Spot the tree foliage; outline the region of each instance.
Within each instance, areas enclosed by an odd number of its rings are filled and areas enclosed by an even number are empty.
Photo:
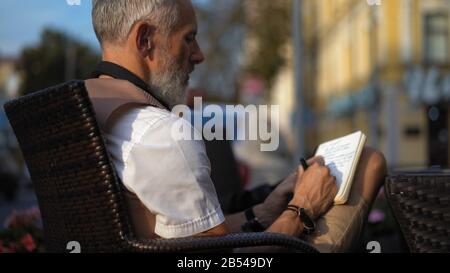
[[[282,51],[291,35],[291,0],[276,0],[272,1],[264,0],[213,0],[209,1],[198,1],[196,8],[199,20],[199,40],[206,57],[206,62],[199,66],[196,73],[198,86],[211,93],[228,99],[234,95],[239,81],[243,75],[248,74],[259,76],[265,80],[266,86],[270,88],[272,82],[279,70],[285,63],[285,55]],[[252,45],[250,49],[248,44]]]
[[[21,53],[17,67],[22,76],[23,81],[20,89],[22,94],[27,94],[72,79],[83,79],[87,78],[94,67],[100,60],[100,55],[88,46],[81,42],[60,31],[53,29],[45,29],[42,33],[38,44],[36,45],[24,48]]]
[[[247,0],[247,10],[246,27],[249,38],[254,46],[247,62],[246,69],[248,73],[257,75],[261,77],[265,80],[268,87],[270,87],[279,70],[285,63],[285,56],[282,51],[288,40],[291,35],[291,0],[259,1],[261,0]]]
[[[213,1],[204,1],[197,3],[196,8],[199,24],[199,42],[206,58],[205,62],[196,69],[196,85],[208,94],[209,98],[228,101],[234,100],[236,88],[237,79],[241,73],[241,59],[244,25],[244,16],[241,0],[215,0]]]

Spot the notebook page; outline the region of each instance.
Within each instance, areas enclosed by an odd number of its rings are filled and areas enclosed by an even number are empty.
[[[338,192],[337,196],[340,196],[345,188],[345,184],[342,182],[347,182],[349,178],[350,173],[355,160],[362,134],[361,131],[353,134],[340,138],[330,141],[320,145],[316,153],[324,158],[325,164],[330,170],[331,175],[335,176],[338,188]]]

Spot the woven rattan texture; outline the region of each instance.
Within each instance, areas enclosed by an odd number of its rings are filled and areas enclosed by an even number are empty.
[[[104,141],[95,119],[95,115],[83,81],[72,81],[8,102],[5,106],[5,110],[18,140],[33,182],[43,220],[47,251],[52,252],[66,252],[67,242],[76,241],[80,243],[82,252],[177,252],[221,250],[239,247],[260,246],[280,246],[287,247],[299,252],[317,252],[314,248],[299,239],[279,234],[263,233],[243,233],[217,237],[174,239],[162,239],[142,241],[134,238],[122,194],[120,182],[116,176],[105,147]]]
[[[391,207],[403,233],[411,252],[450,252],[450,174],[442,173],[406,173],[389,176],[386,181],[386,186],[387,194]]]

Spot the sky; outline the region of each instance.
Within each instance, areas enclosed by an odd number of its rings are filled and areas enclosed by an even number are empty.
[[[40,35],[44,27],[52,27],[66,32],[80,40],[86,42],[95,49],[100,49],[94,33],[91,22],[91,0],[1,0],[0,9],[0,55],[14,57],[19,55],[24,46],[31,45],[39,41]],[[196,0],[196,4],[207,2],[206,0]],[[70,5],[79,1],[80,5]]]
[[[91,0],[2,0],[0,11],[0,54],[4,56],[18,56],[23,47],[37,42],[44,27],[53,27],[65,31],[76,38],[86,42],[94,48],[99,48],[91,22]],[[67,3],[79,1],[81,5],[70,5]]]

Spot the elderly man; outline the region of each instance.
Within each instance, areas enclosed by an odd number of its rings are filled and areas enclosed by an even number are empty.
[[[335,179],[320,158],[309,159],[310,168],[306,171],[301,167],[283,182],[277,188],[263,203],[238,214],[223,216],[210,175],[210,166],[202,140],[176,140],[171,135],[171,126],[181,119],[169,112],[173,107],[185,101],[185,90],[194,67],[205,60],[196,39],[197,23],[194,8],[189,0],[93,0],[93,25],[103,51],[103,62],[98,66],[93,79],[85,81],[116,170],[124,186],[135,233],[141,238],[174,238],[194,236],[216,236],[244,230],[277,232],[295,236],[303,236],[322,252],[351,250],[360,235],[370,206],[378,191],[386,171],[384,158],[379,152],[365,148],[356,175],[351,197],[345,206],[332,206],[336,190]]]

